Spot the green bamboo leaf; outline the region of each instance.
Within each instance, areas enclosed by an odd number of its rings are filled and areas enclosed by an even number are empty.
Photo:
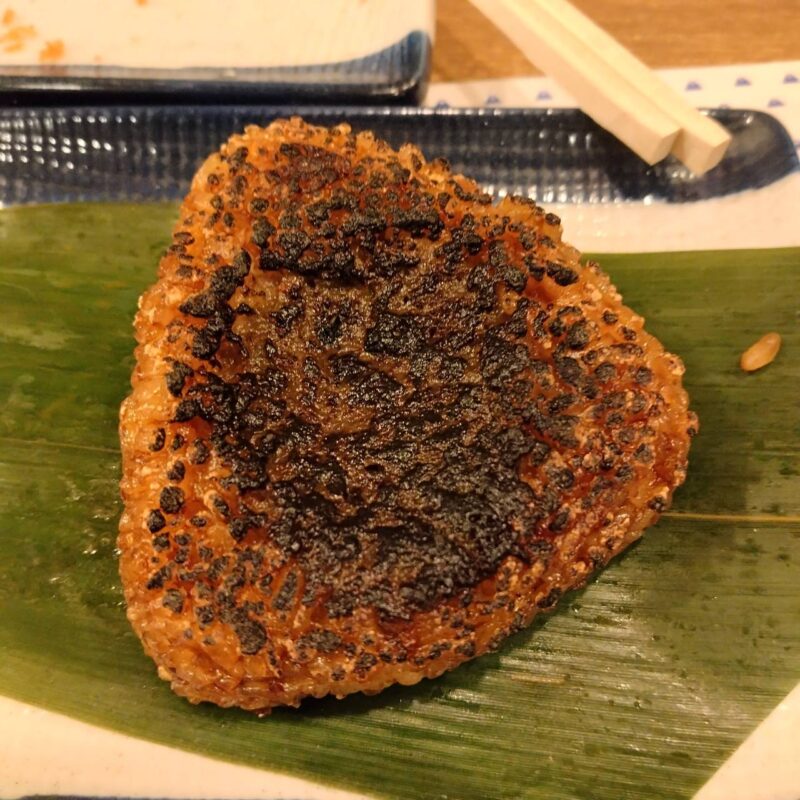
[[[4,210],[0,220],[0,692],[120,731],[217,757],[312,777],[317,780],[395,798],[688,798],[796,681],[800,670],[800,499],[797,487],[800,411],[796,398],[800,367],[796,297],[800,297],[800,250],[604,256],[600,259],[632,306],[649,318],[648,327],[687,362],[687,384],[703,426],[693,448],[689,478],[669,516],[584,590],[568,597],[555,613],[509,641],[499,653],[477,660],[436,681],[410,688],[396,687],[376,697],[317,701],[261,719],[239,711],[190,706],[160,682],[125,619],[114,554],[118,501],[117,408],[128,387],[132,347],[131,320],[139,292],[153,280],[158,253],[167,240],[175,209],[172,205],[79,205]],[[785,344],[776,362],[760,373],[745,375],[736,366],[740,352],[768,329],[781,332]]]

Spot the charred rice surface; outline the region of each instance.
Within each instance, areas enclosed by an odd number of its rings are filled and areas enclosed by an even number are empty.
[[[494,206],[475,184],[406,145],[398,153],[369,134],[353,135],[346,125],[324,130],[292,118],[234,136],[199,169],[154,285],[143,297],[136,322],[137,363],[121,422],[124,512],[120,526],[121,569],[130,620],[164,679],[189,700],[264,709],[330,693],[340,696],[434,676],[497,645],[636,539],[668,504],[685,471],[689,439],[698,427],[681,384],[682,364],[642,329],[643,320],[625,307],[604,273],[560,240],[560,221],[527,199],[510,197]]]

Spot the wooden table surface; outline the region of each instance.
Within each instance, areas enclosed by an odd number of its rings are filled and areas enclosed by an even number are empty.
[[[685,66],[800,59],[800,0],[573,0],[573,2],[651,67]],[[540,74],[513,45],[466,0],[437,0],[437,25],[431,79],[435,81],[458,81]]]

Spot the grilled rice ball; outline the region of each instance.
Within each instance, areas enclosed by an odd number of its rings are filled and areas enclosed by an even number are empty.
[[[258,710],[299,703],[304,697],[369,692],[434,676],[494,648],[631,544],[664,511],[685,474],[689,441],[698,426],[681,383],[683,364],[648,333],[599,268],[561,240],[560,220],[524,197],[507,197],[497,203],[440,159],[429,162],[410,144],[396,151],[369,133],[353,134],[348,126],[314,127],[295,117],[233,136],[195,175],[154,286],[142,296],[136,320],[136,365],[121,415],[124,511],[120,527],[121,573],[130,621],[163,679],[188,700]]]

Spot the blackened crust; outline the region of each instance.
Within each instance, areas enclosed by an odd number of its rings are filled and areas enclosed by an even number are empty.
[[[680,382],[682,366],[648,335],[595,264],[580,265],[577,252],[560,241],[560,221],[524,198],[507,198],[496,207],[474,184],[407,147],[397,153],[365,133],[355,137],[345,125],[327,131],[293,119],[235,136],[199,170],[160,268],[160,281],[143,297],[137,321],[137,366],[122,414],[125,513],[120,527],[121,567],[131,621],[166,679],[188,698],[261,709],[331,692],[341,695],[435,675],[498,644],[631,542],[665,507],[684,475],[690,430],[697,429]]]

